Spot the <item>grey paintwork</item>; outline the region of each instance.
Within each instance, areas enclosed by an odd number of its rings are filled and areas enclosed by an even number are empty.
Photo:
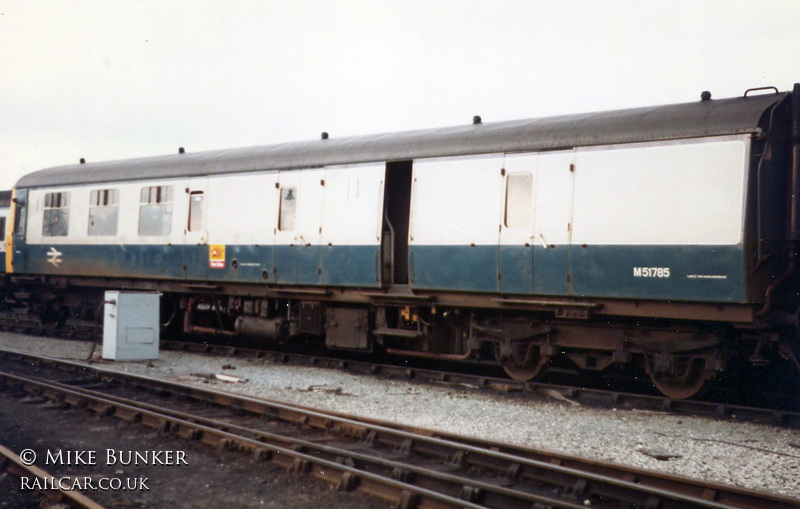
[[[15,186],[19,188],[28,188],[103,182],[197,176],[280,169],[284,170],[335,165],[475,154],[564,149],[575,147],[759,132],[759,123],[764,112],[785,97],[787,92],[742,98],[701,101],[691,103],[513,121],[466,125],[462,126],[261,146],[63,166],[41,170],[22,177]]]

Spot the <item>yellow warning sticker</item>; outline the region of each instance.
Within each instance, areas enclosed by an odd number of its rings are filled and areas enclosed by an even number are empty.
[[[225,249],[225,245],[221,245],[211,244],[209,247],[209,268],[221,269],[225,269],[225,262],[226,258]]]

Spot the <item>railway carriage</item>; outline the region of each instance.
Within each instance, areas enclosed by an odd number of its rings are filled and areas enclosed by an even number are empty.
[[[6,253],[5,238],[7,227],[7,223],[11,201],[11,191],[0,191],[0,262],[2,262],[2,266],[0,266],[0,273],[5,274],[5,257]]]
[[[13,227],[6,241],[12,300],[58,323],[72,317],[92,318],[105,289],[160,290],[164,325],[192,333],[253,337],[270,342],[317,340],[332,348],[388,351],[399,355],[495,360],[514,378],[528,380],[541,376],[555,357],[568,358],[580,368],[595,371],[637,362],[663,393],[676,398],[691,397],[731,361],[745,359],[760,366],[782,357],[797,365],[797,242],[800,238],[800,85],[795,90],[684,104],[486,124],[476,117],[471,125],[457,127],[217,151],[65,166],[35,172],[20,179],[14,190]]]

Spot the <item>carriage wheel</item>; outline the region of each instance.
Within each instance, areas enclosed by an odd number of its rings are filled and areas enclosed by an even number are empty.
[[[687,399],[701,394],[708,384],[707,383],[713,376],[713,372],[706,369],[706,357],[690,357],[687,360],[681,375],[675,375],[671,373],[662,372],[650,374],[651,381],[658,390],[660,392],[667,397],[673,399]]]
[[[502,360],[502,366],[505,372],[512,378],[519,381],[530,381],[542,378],[546,372],[547,365],[551,358],[549,355],[540,355],[538,345],[530,344],[521,348],[522,352],[517,352],[512,356]]]

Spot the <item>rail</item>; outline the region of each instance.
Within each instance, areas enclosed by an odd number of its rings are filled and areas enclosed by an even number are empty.
[[[197,401],[207,409],[210,404],[260,418],[258,422],[269,424],[265,429],[202,417],[197,410],[183,411],[134,401],[102,391],[70,386],[18,374],[1,373],[4,383],[62,403],[86,406],[101,415],[113,415],[216,446],[251,453],[292,470],[308,473],[337,483],[341,489],[361,489],[406,507],[429,506],[474,507],[504,507],[539,504],[555,507],[582,507],[586,504],[609,503],[622,507],[659,507],[664,509],[691,507],[724,508],[800,508],[800,500],[673,476],[508,445],[372,422],[335,414],[148,377],[126,374],[46,357],[12,352],[5,354],[5,360],[21,360],[39,370],[49,368],[77,371],[83,381],[88,374],[112,388],[144,387],[163,396],[166,392],[180,397],[181,401]],[[292,433],[275,432],[272,426],[291,426]]]

